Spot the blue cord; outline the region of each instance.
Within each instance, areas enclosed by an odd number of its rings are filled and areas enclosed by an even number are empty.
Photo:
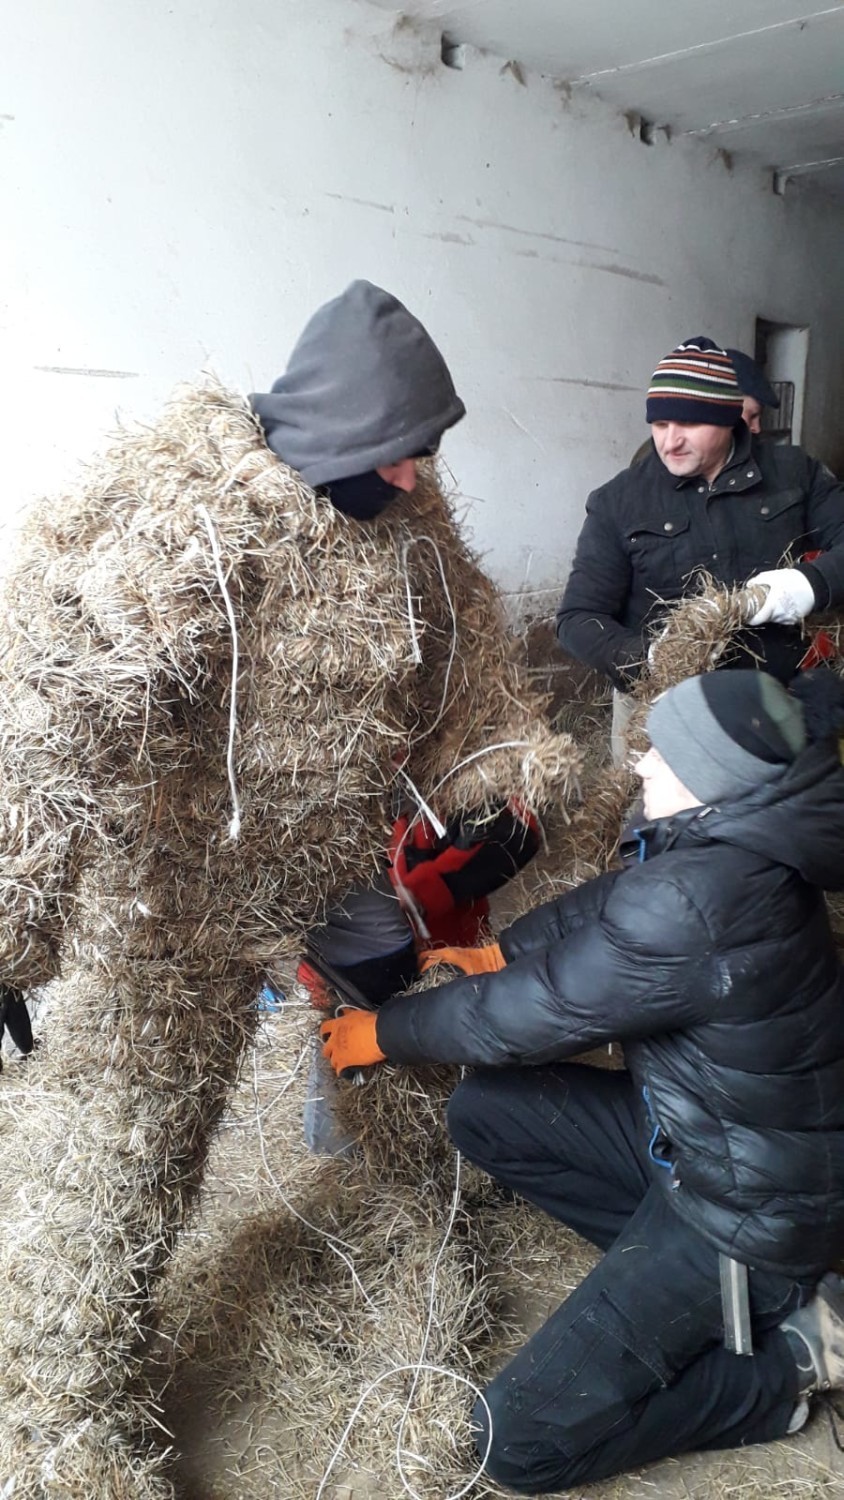
[[[655,1165],[671,1172],[673,1168],[672,1162],[656,1155],[653,1149],[659,1137],[664,1134],[656,1120],[652,1109],[650,1091],[646,1085],[641,1089],[646,1108],[649,1125],[653,1126],[652,1134],[648,1143],[648,1155]]]
[[[286,996],[281,992],[275,989],[269,982],[265,982],[255,1001],[256,1008],[261,1012],[273,1014],[279,1013],[283,1008]]]

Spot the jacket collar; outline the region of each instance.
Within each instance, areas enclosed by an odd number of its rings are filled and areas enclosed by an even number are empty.
[[[619,849],[619,856],[623,863],[643,862],[675,846],[693,826],[713,811],[712,807],[700,806],[665,818],[640,823],[625,830]]]
[[[753,451],[752,436],[745,423],[740,422],[735,429],[734,448],[731,458],[710,486],[699,476],[682,477],[675,482],[674,488],[679,490],[692,486],[696,488],[703,486],[708,494],[713,495],[742,492],[751,488],[761,480],[762,476]]]

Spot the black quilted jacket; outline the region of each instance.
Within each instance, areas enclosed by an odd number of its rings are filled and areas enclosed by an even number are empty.
[[[645,631],[658,623],[663,604],[687,595],[698,569],[731,586],[743,583],[754,573],[780,566],[787,554],[795,561],[807,551],[822,550],[823,556],[801,567],[814,587],[817,608],[844,603],[844,488],[830,472],[799,448],[753,442],[743,424],[737,429],[735,456],[709,487],[701,478],[679,479],[670,474],[654,452],[591,494],[571,573],[556,617],[559,643],[571,655],[605,673],[622,690],[630,688],[646,655]],[[799,628],[768,624],[737,641],[786,683],[796,670],[807,646]],[[747,667],[760,663],[739,657],[736,664]]]
[[[642,1146],[652,1145],[652,1172],[678,1213],[733,1258],[796,1276],[814,1276],[844,1254],[844,984],[821,888],[844,889],[844,769],[830,744],[808,748],[779,780],[728,806],[696,810],[644,827],[645,862],[599,877],[520,919],[500,939],[508,966],[500,973],[460,979],[427,994],[390,999],[378,1014],[377,1039],[388,1058],[398,1062],[445,1061],[472,1065],[537,1064],[569,1058],[610,1040],[620,1040],[642,1104]]]

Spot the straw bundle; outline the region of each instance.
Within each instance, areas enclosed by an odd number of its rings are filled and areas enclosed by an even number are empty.
[[[635,705],[627,732],[628,760],[623,767],[613,767],[605,756],[589,755],[582,779],[582,806],[571,815],[564,832],[553,883],[556,890],[569,888],[607,870],[614,860],[626,813],[637,793],[638,783],[630,768],[632,761],[649,747],[645,728],[648,711],[655,698],[682,679],[715,669],[730,654],[731,642],[760,603],[755,591],[731,590],[701,573],[696,592],[669,607],[660,632],[652,641],[650,659],[631,692]]]
[[[443,814],[517,793],[533,804],[571,792],[580,763],[570,736],[551,736],[511,656],[495,591],[465,549],[430,465],[417,495],[370,528],[347,521],[270,453],[245,401],[210,383],[183,391],[153,426],[122,435],[74,494],[35,508],[4,587],[0,663],[0,978],[26,988],[61,975],[47,1055],[21,1101],[0,1179],[7,1214],[1,1268],[9,1291],[0,1334],[0,1479],[21,1495],[155,1495],[167,1493],[160,1456],[146,1442],[155,1413],[134,1383],[149,1322],[150,1296],[201,1184],[207,1151],[254,1029],[254,999],[267,964],[294,950],[331,900],[376,867],[383,848],[385,797],[407,752],[409,775]]]

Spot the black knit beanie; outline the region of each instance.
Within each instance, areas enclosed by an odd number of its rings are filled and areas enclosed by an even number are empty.
[[[724,351],[729,357],[735,371],[739,387],[742,395],[754,399],[762,405],[775,409],[780,406],[780,397],[757,362],[740,350],[728,348]]]
[[[705,805],[742,796],[764,782],[777,780],[808,742],[803,709],[799,701],[769,674],[749,669],[710,673],[684,680],[661,696],[653,705],[646,726],[651,742],[682,783]]]

